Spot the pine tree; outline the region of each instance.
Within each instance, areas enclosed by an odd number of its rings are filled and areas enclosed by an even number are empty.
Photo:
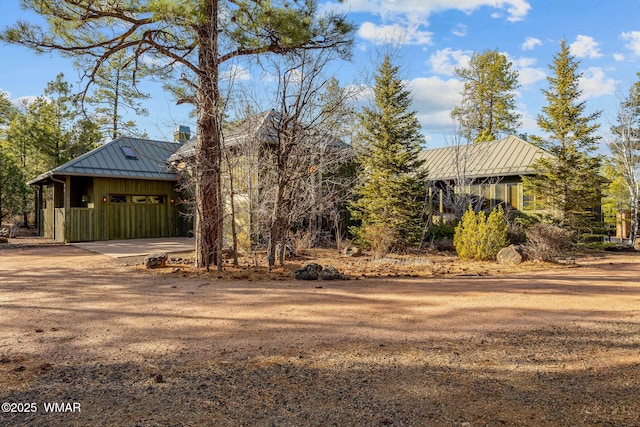
[[[594,220],[594,210],[600,206],[600,180],[597,174],[602,159],[591,154],[597,149],[600,137],[594,134],[600,125],[594,122],[600,116],[600,112],[585,114],[586,102],[580,100],[581,92],[577,84],[582,73],[578,71],[579,63],[570,53],[565,39],[561,43],[560,52],[554,56],[553,63],[548,66],[554,75],[548,77],[549,89],[543,92],[548,103],[537,118],[538,126],[546,133],[546,137],[531,137],[533,143],[550,153],[553,159],[539,159],[533,166],[538,174],[523,179],[526,193],[536,197],[535,208],[549,211],[563,226],[575,229],[582,229]]]
[[[506,56],[495,50],[487,50],[481,54],[474,54],[466,68],[456,68],[455,74],[464,81],[464,86],[462,103],[452,111],[451,115],[460,122],[462,136],[468,140],[476,142],[492,141],[505,134],[515,133],[521,115],[515,112],[515,91],[518,86],[518,72],[511,69],[512,63],[507,60]]]
[[[360,183],[354,191],[356,200],[350,208],[354,219],[361,221],[361,225],[351,230],[362,242],[370,244],[381,233],[388,233],[388,238],[383,240],[392,248],[398,249],[419,242],[422,236],[422,223],[426,185],[426,172],[420,167],[424,164],[418,157],[423,139],[415,112],[410,112],[411,97],[399,75],[399,68],[393,65],[387,55],[378,69],[374,89],[375,105],[371,108],[364,108],[359,118],[360,131],[357,137],[358,151],[358,160],[361,167]]]
[[[222,189],[222,119],[224,106],[220,89],[220,66],[232,60],[269,54],[283,55],[302,50],[333,49],[345,58],[349,56],[354,28],[342,14],[319,10],[318,0],[293,1],[285,0],[258,1],[252,0],[111,0],[104,2],[69,0],[23,1],[23,6],[44,18],[42,25],[19,22],[0,33],[0,40],[27,46],[39,52],[57,51],[75,58],[81,57],[93,59],[85,77],[91,83],[100,69],[116,54],[125,50],[132,56],[148,58],[176,76],[189,89],[178,102],[194,104],[198,112],[194,175],[195,179],[195,208],[196,266],[209,269],[213,265],[222,270],[222,231],[224,212]]]
[[[133,72],[134,67],[139,66],[139,62],[135,56],[127,56],[124,50],[113,55],[104,66],[95,72],[94,80],[97,87],[85,101],[95,106],[95,112],[100,122],[101,128],[113,139],[123,136],[139,136],[144,137],[146,133],[139,131],[134,121],[124,119],[123,112],[129,111],[141,116],[148,116],[148,111],[141,106],[142,101],[150,98],[149,94],[141,92],[138,87],[139,80],[144,78],[149,71],[142,65],[140,70]],[[78,66],[87,67],[83,63]]]

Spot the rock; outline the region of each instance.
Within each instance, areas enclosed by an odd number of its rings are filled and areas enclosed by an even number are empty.
[[[304,267],[295,271],[294,274],[294,278],[298,280],[318,280],[323,269],[323,267],[318,264],[314,263],[310,263]]]
[[[521,264],[524,258],[520,248],[514,245],[509,246],[504,248],[499,251],[496,258],[499,264],[504,265],[516,265]]]
[[[321,273],[322,280],[343,280],[343,275],[334,267],[332,266],[328,266],[322,270],[322,275]]]
[[[5,237],[0,237],[0,244],[4,244],[8,243],[8,239]]]
[[[354,257],[362,255],[362,250],[359,248],[355,246],[346,246],[342,251],[343,255],[350,257]]]
[[[144,266],[149,269],[157,268],[161,268],[165,267],[168,257],[166,253],[155,253],[147,256],[144,261]]]

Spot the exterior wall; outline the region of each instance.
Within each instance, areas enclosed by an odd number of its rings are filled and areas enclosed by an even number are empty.
[[[50,239],[55,239],[55,227],[54,198],[54,184],[48,184],[50,185],[43,186],[41,191],[42,195],[42,200],[41,213],[40,217],[42,222],[41,232],[43,237]]]
[[[447,189],[447,184],[443,182],[437,183],[437,191],[430,190],[431,194],[432,212],[438,217],[448,218],[453,215],[452,211],[448,208],[446,200],[446,191],[453,191],[457,194],[464,194],[471,195],[482,201],[482,208],[487,210],[492,209],[500,205],[506,210],[526,211],[529,200],[524,194],[523,186],[521,177],[517,176],[506,177],[488,178],[485,180],[460,187],[451,188]]]
[[[259,195],[258,158],[255,153],[245,154],[236,153],[224,166],[222,183],[224,196],[225,212],[231,213],[231,182],[229,178],[233,178],[233,209],[238,247],[240,251],[248,252],[252,250],[255,238],[257,226],[255,222],[256,214],[255,210],[259,204]],[[223,222],[223,245],[229,248],[232,244],[232,215],[225,215]]]
[[[192,228],[187,220],[180,214],[181,208],[176,202],[179,196],[175,189],[175,182],[144,180],[105,178],[67,177],[66,188],[60,181],[43,186],[42,193],[43,206],[41,207],[42,235],[48,238],[69,242],[134,238],[188,236]]]
[[[125,179],[95,178],[93,182],[93,190],[94,222],[94,236],[83,236],[83,238],[95,240],[104,240],[130,238],[187,236],[188,231],[184,219],[179,216],[179,208],[176,203],[179,196],[175,189],[175,182]],[[151,205],[147,202],[141,202],[141,197],[131,198],[135,196],[158,196],[163,198],[161,203]],[[125,196],[126,203],[116,203],[122,200]],[[133,203],[132,200],[140,200],[140,203]]]

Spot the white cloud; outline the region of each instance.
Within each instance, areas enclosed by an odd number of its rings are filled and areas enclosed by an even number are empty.
[[[406,25],[402,25],[398,23],[390,25],[377,25],[370,22],[364,22],[360,27],[357,34],[362,38],[373,42],[377,44],[393,43],[417,45],[427,45],[431,44],[431,39],[432,33],[427,31],[420,30],[419,24],[415,23]]]
[[[241,65],[236,64],[232,64],[225,69],[221,70],[220,77],[222,80],[235,81],[247,81],[251,80],[251,74],[246,68]]]
[[[535,48],[537,46],[541,46],[542,44],[541,40],[533,37],[527,37],[521,46],[522,51],[523,50],[531,50]]]
[[[534,67],[537,61],[537,58],[528,57],[512,58],[507,55],[509,61],[513,63],[513,68],[518,71],[518,82],[520,85],[525,87],[536,83],[546,77],[546,72],[542,69]]]
[[[583,74],[579,81],[579,86],[582,91],[581,99],[585,99],[596,98],[605,95],[610,95],[614,94],[618,83],[615,79],[606,77],[605,72],[599,67],[589,67]]]
[[[444,80],[438,77],[429,77],[427,78],[417,78],[408,82],[407,87],[411,92],[413,101],[412,107],[417,113],[418,118],[423,128],[427,133],[450,133],[452,129],[452,120],[450,114],[451,110],[460,102],[463,85],[461,81],[454,79],[450,79]]]
[[[518,81],[522,86],[529,86],[534,84],[540,81],[545,79],[547,75],[545,71],[539,68],[528,67],[524,67],[518,69],[519,74]]]
[[[16,98],[11,100],[11,103],[16,107],[23,109],[27,108],[30,105],[35,102],[38,98],[39,97],[35,96],[27,95],[29,96],[24,96]]]
[[[506,12],[508,21],[519,21],[525,18],[531,7],[527,0],[458,0],[454,2],[449,0],[347,0],[342,3],[331,3],[329,7],[346,12],[365,12],[379,15],[384,18],[400,15],[429,17],[432,13],[448,10],[458,10],[470,13],[481,7],[490,7],[500,12]]]
[[[620,62],[620,61],[624,61],[626,58],[623,54],[619,53],[614,53],[613,56],[614,60]]]
[[[599,43],[595,41],[595,39],[589,36],[582,35],[578,35],[575,42],[569,45],[571,54],[579,58],[594,58],[601,57],[602,55],[599,50]]]
[[[635,56],[640,56],[640,31],[633,31],[629,32],[623,32],[620,36],[622,40],[626,41],[625,46],[632,51]]]
[[[444,80],[438,77],[420,77],[409,81],[406,88],[411,91],[413,102],[413,106],[421,112],[433,112],[445,110],[450,111],[461,99],[461,93],[463,89],[463,82],[456,79],[450,79]]]
[[[457,24],[452,31],[452,34],[459,37],[465,37],[467,34],[467,26],[463,24]]]
[[[470,51],[457,50],[453,50],[449,48],[446,48],[438,51],[431,55],[428,61],[433,71],[439,74],[446,75],[454,75],[455,68],[466,67],[468,64],[472,54]]]

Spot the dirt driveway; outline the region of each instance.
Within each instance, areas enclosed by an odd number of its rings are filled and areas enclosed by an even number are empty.
[[[152,272],[120,265],[109,258],[68,246],[0,250],[0,400],[4,402],[0,425],[103,426],[329,426],[501,426],[638,426],[640,420],[640,257],[613,255],[566,268],[504,276],[379,279],[321,282],[219,280],[209,275],[185,275],[170,268]]]

